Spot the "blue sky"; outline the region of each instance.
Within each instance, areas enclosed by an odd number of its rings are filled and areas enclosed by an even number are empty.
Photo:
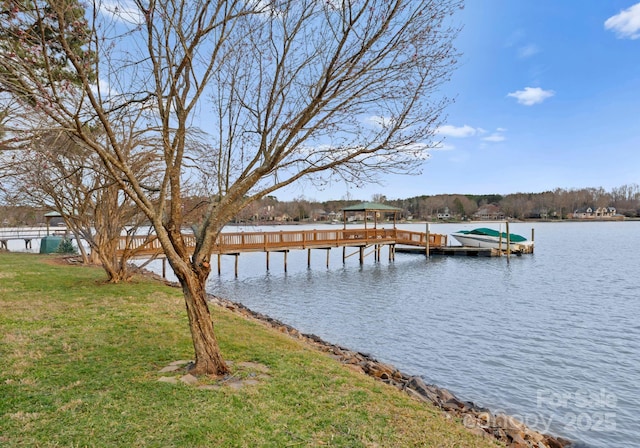
[[[420,176],[393,176],[385,178],[384,185],[372,185],[362,189],[349,189],[344,185],[334,184],[329,190],[319,191],[308,185],[275,193],[283,200],[302,195],[308,199],[325,200],[349,197],[370,200],[373,194],[384,194],[390,199],[445,193],[479,194],[529,192],[539,192],[560,188],[602,187],[606,190],[626,184],[640,183],[640,3],[632,0],[467,0],[465,8],[454,18],[463,28],[456,45],[463,54],[457,69],[444,91],[456,100],[447,110],[446,125],[439,131],[445,139],[443,148],[432,152]]]

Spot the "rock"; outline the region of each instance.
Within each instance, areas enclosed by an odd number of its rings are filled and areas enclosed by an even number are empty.
[[[515,442],[511,442],[513,443],[507,444],[508,448],[532,448],[530,447],[532,446],[525,442],[524,444],[519,443]]]
[[[427,386],[421,378],[415,376],[410,378],[408,382],[406,383],[405,388],[410,389],[416,392],[421,396],[425,398],[425,401],[429,401],[435,404],[441,404],[437,393]]]
[[[361,373],[363,374],[365,373],[363,369],[359,365],[355,364],[347,363],[349,364],[345,364],[346,367],[355,372]]]
[[[177,384],[178,380],[176,377],[171,377],[163,376],[158,379],[158,382],[161,382],[173,384]]]
[[[198,378],[190,374],[188,374],[183,376],[180,379],[181,382],[188,385],[194,385],[198,384]]]
[[[481,412],[477,414],[477,418],[482,421],[485,425],[490,426],[495,426],[495,421],[492,414],[488,412],[484,411],[486,412]]]
[[[383,380],[390,379],[393,375],[395,368],[392,366],[386,364],[373,361],[365,361],[363,367],[364,372],[376,378],[383,379]]]
[[[244,382],[240,380],[234,380],[232,381],[226,382],[225,385],[232,389],[236,390],[240,390],[244,385]]]
[[[182,367],[179,365],[170,365],[163,368],[158,372],[160,373],[162,373],[173,372],[178,370]]]
[[[447,410],[461,411],[464,410],[465,406],[463,402],[454,397],[453,397],[442,403],[442,407]]]
[[[509,430],[505,430],[506,434],[511,438],[511,445],[516,444],[516,446],[528,447],[529,445],[526,441],[524,437],[524,434],[518,431]]]
[[[503,429],[498,427],[493,429],[493,434],[496,439],[503,441],[507,441],[508,438],[504,430]]]
[[[522,431],[527,428],[524,424],[513,417],[505,414],[498,414],[496,417],[496,424],[508,430],[513,430]]]
[[[484,422],[473,415],[471,414],[465,414],[462,418],[462,422],[465,428],[470,429],[478,428],[482,429],[485,427]]]
[[[563,448],[571,444],[571,442],[565,439],[560,438],[556,438],[546,435],[544,435],[544,439],[543,443],[549,448]]]
[[[438,388],[437,391],[439,397],[442,402],[454,401],[459,401],[451,392],[446,389],[442,388]]]
[[[544,440],[544,436],[540,433],[532,430],[528,428],[526,428],[525,432],[524,430],[525,435],[525,439],[527,439],[531,440],[536,444],[538,444]]]
[[[425,402],[433,403],[429,398],[421,394],[415,390],[410,388],[406,388],[405,390],[407,394],[415,398]]]

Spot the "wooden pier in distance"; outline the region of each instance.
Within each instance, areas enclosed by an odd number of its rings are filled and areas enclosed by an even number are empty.
[[[9,250],[9,241],[14,240],[23,240],[25,244],[25,250],[32,248],[32,241],[35,240],[41,239],[49,235],[61,236],[66,234],[66,228],[58,229],[50,231],[49,227],[34,226],[30,227],[0,228],[0,250]]]
[[[366,256],[373,253],[375,259],[380,260],[382,246],[389,246],[389,259],[394,260],[397,245],[412,247],[426,255],[435,249],[445,247],[447,243],[447,235],[396,229],[353,229],[331,228],[325,229],[261,232],[232,232],[219,234],[211,252],[218,256],[218,270],[220,274],[221,258],[224,254],[235,256],[236,274],[239,254],[253,252],[266,252],[266,265],[269,270],[270,252],[279,252],[284,254],[285,273],[287,269],[287,253],[292,250],[308,250],[307,263],[311,264],[311,249],[327,250],[327,267],[329,262],[329,251],[333,248],[343,248],[343,262],[349,257],[357,254],[362,265]],[[128,250],[135,253],[137,258],[163,257],[163,251],[158,239],[152,236],[123,237],[120,251]],[[195,235],[186,233],[183,237],[187,247],[193,249],[195,245]],[[347,255],[347,248],[356,248],[355,252]],[[366,249],[372,250],[367,254]]]
[[[447,235],[430,234],[427,228],[425,233],[398,229],[396,225],[398,215],[401,209],[383,204],[366,202],[343,208],[343,228],[330,228],[319,230],[302,230],[267,232],[250,232],[220,233],[210,252],[218,256],[218,273],[220,274],[222,255],[235,255],[235,274],[238,275],[238,258],[241,253],[252,252],[266,252],[266,266],[268,271],[271,251],[284,253],[284,270],[287,271],[287,253],[292,250],[308,250],[307,265],[311,265],[311,250],[316,249],[325,250],[327,267],[329,263],[329,253],[332,248],[343,248],[343,264],[348,257],[358,254],[360,263],[363,264],[365,256],[373,253],[376,260],[380,260],[382,246],[388,246],[389,259],[394,260],[397,245],[414,247],[424,252],[427,257],[432,247],[445,247],[447,243]],[[137,255],[162,256],[162,249],[157,239],[144,237],[136,247],[136,241],[128,241],[128,245],[123,244],[122,250],[133,250]],[[393,229],[378,228],[378,220],[386,215],[393,215]],[[348,215],[354,215],[364,222],[364,228],[347,228]],[[183,237],[187,248],[195,248],[195,236],[186,234]],[[355,252],[347,255],[347,248],[357,248]],[[367,228],[367,221],[373,221],[373,228]],[[163,260],[163,277],[165,272],[165,260]],[[370,252],[366,254],[366,248],[371,248]]]

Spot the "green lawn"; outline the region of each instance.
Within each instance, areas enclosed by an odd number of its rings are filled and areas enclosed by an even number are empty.
[[[398,446],[435,447],[482,447],[495,445],[468,432],[459,422],[447,420],[437,409],[411,399],[402,392],[346,368],[328,356],[282,334],[218,308],[213,310],[217,333],[225,358],[232,361],[237,376],[253,375],[238,364],[247,361],[265,364],[270,370],[258,383],[236,390],[226,386],[208,391],[191,386],[158,382],[159,370],[173,361],[192,358],[192,350],[181,291],[141,277],[130,284],[107,285],[101,269],[56,264],[51,256],[9,253],[0,253],[0,447],[75,447],[86,446],[111,447],[220,447],[293,446],[394,447]]]

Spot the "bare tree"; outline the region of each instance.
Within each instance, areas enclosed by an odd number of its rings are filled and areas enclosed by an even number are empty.
[[[377,203],[386,203],[387,201],[386,195],[379,193],[375,193],[377,194],[373,194],[371,198],[372,202]]]
[[[63,131],[42,133],[29,147],[11,154],[17,161],[11,165],[2,168],[8,177],[5,183],[10,193],[5,196],[14,198],[13,202],[32,205],[42,209],[52,209],[59,212],[78,243],[78,247],[86,263],[98,263],[104,268],[110,282],[116,283],[131,278],[129,263],[139,250],[140,227],[147,222],[146,217],[122,190],[119,184],[106,173],[99,158],[81,142],[76,141]],[[147,160],[147,150],[130,153],[130,165],[140,179],[149,185],[157,184],[153,172],[141,173],[139,169],[152,167]],[[90,253],[86,253],[82,241],[89,245]],[[144,158],[144,163],[134,159]]]
[[[195,1],[134,0],[135,8],[95,1],[83,16],[74,0],[41,1],[18,4],[10,20],[36,24],[50,32],[15,40],[28,59],[9,59],[5,51],[0,57],[0,84],[33,113],[33,123],[24,131],[57,125],[81,140],[100,157],[105,169],[148,218],[183,289],[195,353],[194,373],[225,374],[228,370],[217,343],[205,293],[212,249],[220,230],[240,209],[288,184],[304,179],[323,186],[333,178],[358,184],[374,181],[383,172],[406,173],[417,172],[429,148],[438,143],[433,136],[448,100],[439,95],[440,86],[449,78],[457,56],[451,44],[458,31],[450,27],[451,16],[460,5],[459,0],[358,0],[259,0]],[[158,199],[152,198],[126,156],[131,129],[161,142],[149,159],[163,161]],[[182,232],[184,191],[206,186],[212,199],[197,230],[195,249],[186,246]],[[197,160],[198,171],[188,143],[198,139],[210,150]],[[70,81],[57,73],[70,71]]]

